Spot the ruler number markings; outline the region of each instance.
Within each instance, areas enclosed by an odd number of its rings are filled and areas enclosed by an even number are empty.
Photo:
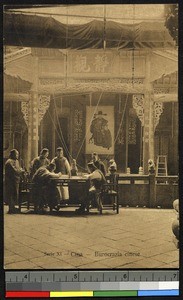
[[[114,274],[108,275],[109,273],[107,272],[102,272],[96,275],[95,272],[93,273],[89,271],[88,274],[88,279],[90,280],[87,280],[85,276],[81,279],[82,272],[80,275],[80,272],[76,273],[72,272],[70,273],[64,274],[65,280],[66,282],[70,281],[72,282],[76,281],[80,282],[79,279],[82,281],[89,281],[91,282],[95,281],[97,282],[102,281],[106,281],[110,282],[114,280],[115,282],[119,281],[147,281],[178,281],[179,274],[178,270],[174,270],[176,271],[166,272],[149,272],[149,275],[143,274],[143,272],[139,274],[140,273],[134,274],[132,271],[131,276],[132,274],[131,278],[129,277],[130,273],[130,271],[119,273],[115,272]],[[23,284],[27,282],[37,282],[41,281],[41,282],[45,281],[43,277],[44,273],[40,273],[36,274],[33,271],[33,274],[30,270],[29,272],[22,274],[24,273],[12,272],[13,273],[7,272],[7,273],[9,277],[7,277],[6,281],[13,282],[23,282]],[[62,276],[58,276],[58,280],[56,277],[55,273],[53,271],[50,278],[49,273],[45,276],[46,281],[54,282],[57,281],[63,281]],[[105,274],[109,276],[105,278]]]

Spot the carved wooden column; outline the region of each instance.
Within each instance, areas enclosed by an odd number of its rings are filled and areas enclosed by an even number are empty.
[[[146,57],[146,74],[145,83],[144,104],[144,126],[143,147],[143,164],[144,174],[148,174],[148,162],[149,158],[154,160],[154,104],[153,87],[151,82],[150,82],[151,62],[151,52],[149,52]]]
[[[38,142],[39,138],[38,133],[38,57],[34,57],[34,64],[33,68],[34,72],[33,77],[33,84],[30,93],[30,97],[28,115],[28,154],[29,162],[38,155]]]
[[[154,140],[153,113],[153,102],[152,95],[150,91],[148,91],[145,93],[144,102],[144,126],[143,145],[143,164],[144,174],[148,174],[148,161],[150,158],[154,160]]]
[[[38,156],[38,143],[39,139],[38,132],[38,93],[35,91],[31,91],[30,95],[30,99],[29,116],[29,122],[28,133],[31,138],[28,142],[28,146],[30,145],[31,152],[30,153],[30,158],[31,160],[37,156]]]
[[[34,157],[38,156],[38,143],[39,139],[38,132],[38,128],[50,104],[50,96],[44,95],[37,95],[39,94],[31,90],[30,95],[30,97],[29,102],[21,102],[21,108],[24,118],[26,124],[28,128],[28,139],[27,152],[26,167],[28,168],[30,167],[30,163]]]

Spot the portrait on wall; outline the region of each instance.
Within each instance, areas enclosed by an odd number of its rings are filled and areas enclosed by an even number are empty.
[[[96,152],[99,154],[113,154],[114,152],[114,107],[112,106],[98,106],[100,107],[93,106],[90,106],[86,107],[86,154],[91,154],[92,152]]]

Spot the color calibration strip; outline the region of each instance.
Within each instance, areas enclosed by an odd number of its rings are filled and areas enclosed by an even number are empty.
[[[55,292],[57,291],[49,292],[21,292],[15,291],[17,292],[6,292],[6,298],[42,298],[63,297],[112,297],[119,296],[123,297],[140,296],[179,296],[179,290],[144,290],[139,291],[71,291]]]
[[[49,298],[58,297],[62,298],[71,297],[113,297],[118,296],[122,297],[141,296],[179,296],[179,274],[178,270],[168,270],[166,271],[95,271],[91,272],[87,271],[26,271],[5,271],[6,285],[6,298]]]

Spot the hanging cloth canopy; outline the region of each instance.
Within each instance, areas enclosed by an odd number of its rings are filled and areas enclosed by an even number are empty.
[[[45,17],[34,15],[17,14],[9,13],[5,13],[4,20],[4,45],[10,45],[28,47],[56,48],[60,49],[64,49],[68,48],[73,49],[86,49],[90,48],[97,49],[103,48],[105,38],[106,48],[130,49],[135,48],[170,48],[175,46],[174,42],[163,22],[143,22],[136,24],[123,24],[107,20],[105,25],[103,21],[95,20],[88,23],[79,25],[63,24],[51,17]],[[104,24],[105,26],[105,35],[104,32]]]

